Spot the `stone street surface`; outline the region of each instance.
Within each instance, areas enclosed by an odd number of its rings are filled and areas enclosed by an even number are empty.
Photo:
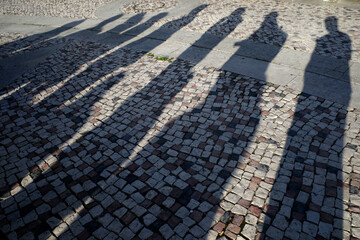
[[[60,4],[47,0],[21,0],[0,2],[0,79],[2,83],[0,93],[0,229],[8,239],[298,239],[360,239],[360,104],[353,101],[359,99],[360,71],[360,5],[327,4],[265,0],[254,1],[176,0],[167,1],[153,0],[120,1],[100,0],[70,0]],[[285,84],[269,81],[270,70],[284,67],[271,62],[284,51],[288,51],[289,72],[299,74]],[[178,35],[174,55],[160,55],[168,49],[167,40],[177,35],[200,34],[190,45]],[[236,60],[247,51],[261,54],[254,46],[267,50],[266,61],[249,54],[242,63]],[[118,45],[105,43],[109,28],[117,32],[118,38],[125,37]],[[212,51],[226,41],[236,41],[233,52]],[[228,69],[246,68],[256,61],[256,77]],[[290,56],[301,56],[307,59],[304,69],[296,68],[297,61]],[[108,6],[120,14],[104,17],[104,10]],[[153,30],[146,38],[130,32]],[[48,19],[41,25],[29,23],[39,19]],[[186,13],[176,12],[191,5]],[[147,51],[139,50],[139,45],[146,46]],[[339,101],[333,98],[331,94],[339,95]],[[202,64],[210,56],[212,61]]]

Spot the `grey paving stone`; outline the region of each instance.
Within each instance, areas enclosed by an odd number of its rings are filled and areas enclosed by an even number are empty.
[[[103,208],[99,205],[98,205],[94,207],[89,211],[93,218],[94,216],[94,218],[97,217],[103,213]]]
[[[103,239],[109,234],[109,231],[108,231],[102,227],[98,228],[96,231],[95,230],[93,234],[96,238]]]
[[[107,229],[109,229],[109,230],[114,232],[115,233],[119,234],[123,228],[125,226],[119,221],[120,220],[116,218],[109,224],[111,225],[108,225]]]
[[[319,224],[319,228],[318,233],[319,235],[325,238],[330,238],[331,234],[333,231],[333,226],[331,224],[323,223],[325,222],[320,222]]]
[[[120,233],[120,234],[123,238],[130,239],[134,237],[135,235],[129,228],[125,227]]]
[[[277,214],[274,220],[273,225],[283,231],[288,227],[288,222],[284,216],[279,214]]]
[[[313,237],[315,237],[317,233],[318,229],[317,225],[313,224],[309,222],[305,221],[303,224],[303,231]]]
[[[254,225],[245,224],[245,225],[242,231],[241,232],[242,235],[250,239],[254,239],[256,235],[256,227],[252,226]]]
[[[169,239],[174,233],[174,231],[169,227],[170,226],[166,224],[164,225],[159,229],[162,235],[165,239]]]
[[[156,217],[151,214],[148,214],[144,216],[143,219],[145,225],[148,226],[156,220]]]
[[[199,227],[197,226],[195,226],[190,229],[190,233],[194,236],[198,238],[201,238],[205,233],[205,231]]]
[[[189,228],[184,224],[180,223],[180,224],[176,226],[174,230],[180,237],[184,237],[187,232],[188,232]]]
[[[317,212],[312,211],[308,211],[306,212],[307,218],[307,220],[316,224],[318,224],[320,219],[320,214]]]

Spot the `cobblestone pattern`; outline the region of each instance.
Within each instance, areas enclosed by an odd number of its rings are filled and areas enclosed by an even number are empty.
[[[54,17],[77,18],[96,18],[95,11],[102,5],[110,2],[113,0],[64,0],[60,1],[56,0],[2,0],[0,3],[0,14],[7,14],[27,16],[49,16]]]
[[[125,239],[214,239],[218,237],[236,239],[286,236],[291,239],[320,238],[359,238],[360,224],[360,160],[360,111],[275,85],[239,75],[210,68],[193,67],[190,63],[177,60],[172,63],[157,60],[142,53],[120,49],[114,54],[105,54],[110,48],[94,43],[70,41],[65,47],[31,72],[25,74],[8,88],[0,91],[0,140],[0,181],[1,195],[0,226],[10,239],[56,238],[63,239],[112,239],[121,236]],[[307,161],[295,161],[293,157],[300,150],[299,157],[305,149],[298,150],[286,145],[294,125],[298,128],[297,135],[314,137]],[[94,63],[88,62],[102,54],[106,56]],[[293,189],[301,189],[297,196],[292,195]],[[294,143],[302,139],[293,137]],[[308,199],[318,204],[309,204]]]
[[[356,201],[351,200],[359,197],[359,189],[351,176],[353,170],[358,164],[360,158],[358,146],[359,142],[359,112],[355,110],[348,112],[341,106],[303,93],[297,96],[297,103],[296,110],[289,109],[289,113],[292,117],[291,126],[289,120],[285,120],[283,124],[287,133],[287,140],[284,145],[286,150],[280,155],[272,156],[270,168],[277,165],[277,174],[270,194],[270,198],[266,199],[265,206],[266,214],[260,214],[260,221],[257,226],[267,236],[275,239],[285,237],[291,239],[349,239],[356,231],[351,228],[348,220],[351,214],[357,214],[353,207]]]
[[[161,1],[163,0],[138,0],[125,5],[120,8],[120,11],[124,13],[131,14],[143,12],[156,12],[165,11],[169,9],[173,8],[179,3],[175,0]]]
[[[228,15],[237,8],[242,7],[246,9],[245,13],[240,16],[243,20],[229,36],[238,39],[249,39],[256,42],[280,46],[283,36],[275,36],[267,34],[272,31],[273,25],[276,22],[289,37],[283,47],[308,52],[313,52],[317,39],[327,33],[324,21],[328,16],[335,16],[338,20],[340,30],[350,36],[352,43],[352,60],[360,62],[360,10],[333,6],[323,6],[300,3],[293,3],[286,1],[277,1],[273,0],[259,1],[252,0],[246,1],[241,1],[235,0],[229,1],[221,0],[223,1],[204,0],[203,2],[210,5],[202,11],[195,20],[184,29],[193,31],[204,32],[220,19]],[[320,55],[331,56],[339,58],[343,58],[350,54],[334,49],[327,49],[317,53]],[[213,34],[221,36],[228,34],[227,30],[238,21],[230,20],[228,28],[213,30]],[[171,20],[171,17],[157,22],[160,27],[165,21]],[[262,24],[263,26],[259,32],[255,35],[253,34]],[[340,39],[337,43],[340,49],[341,43]]]

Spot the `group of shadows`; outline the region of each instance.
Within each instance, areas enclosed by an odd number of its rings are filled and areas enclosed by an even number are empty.
[[[218,158],[215,164],[220,171],[215,172],[226,184],[236,166],[218,163],[223,159],[240,163],[247,157],[240,154],[226,154],[214,148],[224,136],[240,127],[249,126],[252,132],[242,132],[238,138],[234,137],[229,141],[234,147],[242,144],[244,152],[250,143],[255,141],[254,137],[261,119],[261,110],[259,106],[266,82],[256,81],[251,85],[236,74],[223,71],[204,102],[185,114],[189,120],[186,124],[181,115],[169,123],[151,140],[135,158],[128,168],[137,169],[145,166],[148,162],[144,156],[150,153],[148,158],[155,157],[165,162],[165,166],[175,178],[180,178],[171,172],[178,166],[185,172],[194,174],[191,166],[209,163],[210,157]],[[223,31],[222,36],[215,41],[190,64],[180,59],[192,53],[190,47],[186,50],[155,77],[144,87],[129,97],[117,108],[113,110],[113,115],[81,136],[66,152],[59,149],[60,143],[47,148],[43,154],[29,153],[22,158],[35,165],[26,168],[33,180],[32,186],[61,172],[70,173],[75,165],[65,166],[61,163],[70,160],[73,152],[85,142],[96,143],[92,152],[104,153],[110,147],[103,142],[123,142],[130,156],[134,149],[158,120],[164,109],[194,76],[192,68],[209,54],[214,47],[230,34],[241,23],[245,8],[238,8],[229,15],[221,19],[206,31],[204,35],[194,43],[205,41],[207,35],[219,29]],[[297,134],[301,125],[303,129],[312,129],[315,123],[308,120],[317,112],[327,112],[325,108],[305,109],[300,103],[304,101],[316,101],[306,93],[314,84],[311,77],[305,72],[304,87],[302,92],[298,97],[298,102],[288,134],[279,170],[285,163],[305,165],[307,154],[318,154],[318,152],[301,152],[299,142],[304,146],[312,146],[312,141],[325,141],[330,133],[322,131],[320,135],[311,138]],[[242,97],[247,97],[248,104],[238,104],[239,112],[252,115],[247,121],[236,121],[234,114],[223,120],[216,130],[209,127],[204,135],[211,140],[205,143],[212,154],[208,157],[193,157],[189,154],[181,159],[182,143],[171,142],[171,132],[180,131],[188,146],[198,140],[196,133],[201,127],[213,125],[209,116],[218,116],[225,112],[222,107],[213,107],[207,112],[202,112],[203,106],[227,101],[222,97],[231,93],[234,86],[249,92],[248,96],[239,95],[236,101],[242,103]],[[26,104],[21,102],[40,92],[51,88],[70,76],[83,64],[94,59],[93,55],[86,52],[97,51],[95,44],[91,49],[79,46],[78,53],[64,47],[62,58],[69,61],[58,64],[57,75],[46,77],[51,81],[42,82],[36,79],[25,86],[28,97],[18,96],[16,91],[2,100],[7,102],[11,109],[22,109]],[[76,179],[70,174],[63,178],[58,178],[67,189],[57,197],[57,200],[49,204],[53,207],[61,203],[68,205],[66,200],[71,195],[82,202],[105,191],[96,184],[108,180],[101,175],[108,165],[115,164],[119,165],[127,158],[123,156],[116,160],[88,162],[94,170]],[[61,139],[62,143],[68,140],[89,120],[91,111],[82,111],[81,118],[75,114],[83,108],[82,103],[86,103],[86,109],[93,109],[95,103],[113,86],[121,81],[126,73],[120,73],[107,79],[88,91],[78,99],[61,109],[74,124],[70,129],[57,129],[53,134],[60,132],[66,133]],[[138,52],[120,62],[112,63],[110,59],[117,55],[124,55],[130,46],[126,45],[93,62],[85,72],[92,72],[92,77],[86,77],[86,83],[81,90],[93,84],[99,79],[111,73],[120,67],[130,66],[146,54]],[[27,112],[36,118],[55,113],[63,103],[78,93],[66,94],[68,87],[85,77],[80,72],[42,100],[34,104]],[[346,60],[350,59],[351,42],[348,36],[338,30],[336,17],[327,17],[325,23],[328,34],[316,40],[316,47],[313,54],[341,48],[347,53]],[[183,190],[165,183],[172,190],[169,196],[174,196],[176,209],[187,206],[192,198],[201,203],[208,200],[215,206],[223,199],[210,194],[204,194],[195,190],[199,181],[191,177]],[[288,171],[287,176],[298,181],[288,181],[286,194],[295,200],[288,222],[294,219],[304,220],[305,214],[314,203],[310,196],[305,204],[296,201],[298,195],[304,188],[301,180],[304,169]],[[287,35],[277,24],[277,12],[272,12],[267,15],[258,30],[247,38],[265,43],[267,38],[277,37],[279,46],[277,52],[273,52],[271,59],[275,58],[287,39]],[[203,5],[194,9],[187,15],[167,23],[144,38],[130,44],[134,45],[160,33],[167,38],[190,23],[207,5]],[[161,13],[142,23],[143,14],[136,15],[125,23],[115,27],[111,32],[122,32],[130,41],[133,35],[126,35],[127,31],[139,29],[143,31],[149,28],[157,21],[165,17],[167,13]],[[61,219],[58,213],[52,215],[51,211],[39,215],[39,219],[15,230],[19,237],[31,231],[36,236],[52,229],[46,221],[52,216]],[[258,229],[261,238],[265,238],[268,230],[281,206],[281,201],[270,192],[269,207],[262,209],[267,219],[263,225],[259,223]],[[176,218],[174,209],[162,207],[162,211],[148,228],[154,233],[150,238],[161,238],[161,227]],[[28,37],[34,47],[34,39],[42,44],[63,31],[82,23],[78,21],[46,33]],[[125,168],[127,185],[139,180],[146,184],[139,192],[144,196],[151,190],[161,194],[158,190],[148,185],[145,176],[137,176]],[[31,159],[45,159],[50,155],[55,155],[58,161],[44,174]],[[101,226],[98,219],[109,212],[105,209],[102,215],[85,224],[83,236],[89,236]],[[76,193],[71,190],[72,185],[81,184],[89,180],[95,183],[95,187],[86,192]],[[19,217],[23,217],[37,207],[36,201],[31,201],[28,205],[19,207]],[[26,134],[33,136],[32,146],[43,147],[42,138],[34,131]],[[129,123],[126,134],[112,134],[111,129],[117,129],[125,122]],[[348,86],[341,90],[347,93],[346,103],[350,100],[351,92],[349,75],[343,77]],[[344,130],[345,114],[341,114],[335,119],[338,129]],[[49,183],[38,188],[43,196],[55,188]],[[28,39],[25,38],[0,46],[3,49],[21,44]],[[122,16],[118,15],[100,23],[95,29],[99,29]],[[169,149],[178,151],[178,160],[170,162]],[[144,200],[140,205],[148,209],[157,203]],[[120,201],[114,197],[117,208],[126,207],[124,198]],[[1,190],[3,197],[15,197],[9,195],[10,187]],[[190,120],[193,116],[198,118],[205,117],[205,124]],[[332,220],[333,228],[342,229],[341,225]],[[242,40],[235,45],[240,46],[236,53],[241,55]],[[36,126],[29,127],[33,123],[28,123],[25,131],[32,131]],[[71,38],[83,34],[81,30],[67,37]],[[182,122],[186,128],[176,128],[177,122]],[[340,145],[343,141],[343,133],[336,140]],[[17,219],[1,220],[7,224]],[[266,67],[257,70],[265,75]],[[103,131],[108,134],[99,137],[98,133]],[[325,128],[334,122],[324,122]],[[26,188],[17,194],[27,194]],[[336,168],[330,170],[341,176]],[[307,67],[312,68],[313,57]],[[10,91],[13,85],[9,85],[5,91]],[[341,153],[335,161],[341,162]],[[96,201],[90,207],[102,204]],[[160,216],[165,211],[169,217]],[[143,217],[137,217],[139,221],[143,223]],[[8,109],[1,109],[3,115]],[[212,228],[210,224],[204,233]],[[100,67],[101,71],[91,70]],[[87,163],[85,156],[81,161]],[[110,67],[101,67],[108,63]],[[117,150],[125,148],[118,146]],[[99,34],[93,31],[94,36]],[[216,190],[221,191],[221,186]],[[209,179],[203,180],[209,183]]]

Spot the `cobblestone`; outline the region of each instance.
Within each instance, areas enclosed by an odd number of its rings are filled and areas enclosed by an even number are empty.
[[[250,239],[254,239],[256,235],[256,228],[254,226],[246,224],[244,227],[243,232],[242,230],[242,234],[246,237]]]

